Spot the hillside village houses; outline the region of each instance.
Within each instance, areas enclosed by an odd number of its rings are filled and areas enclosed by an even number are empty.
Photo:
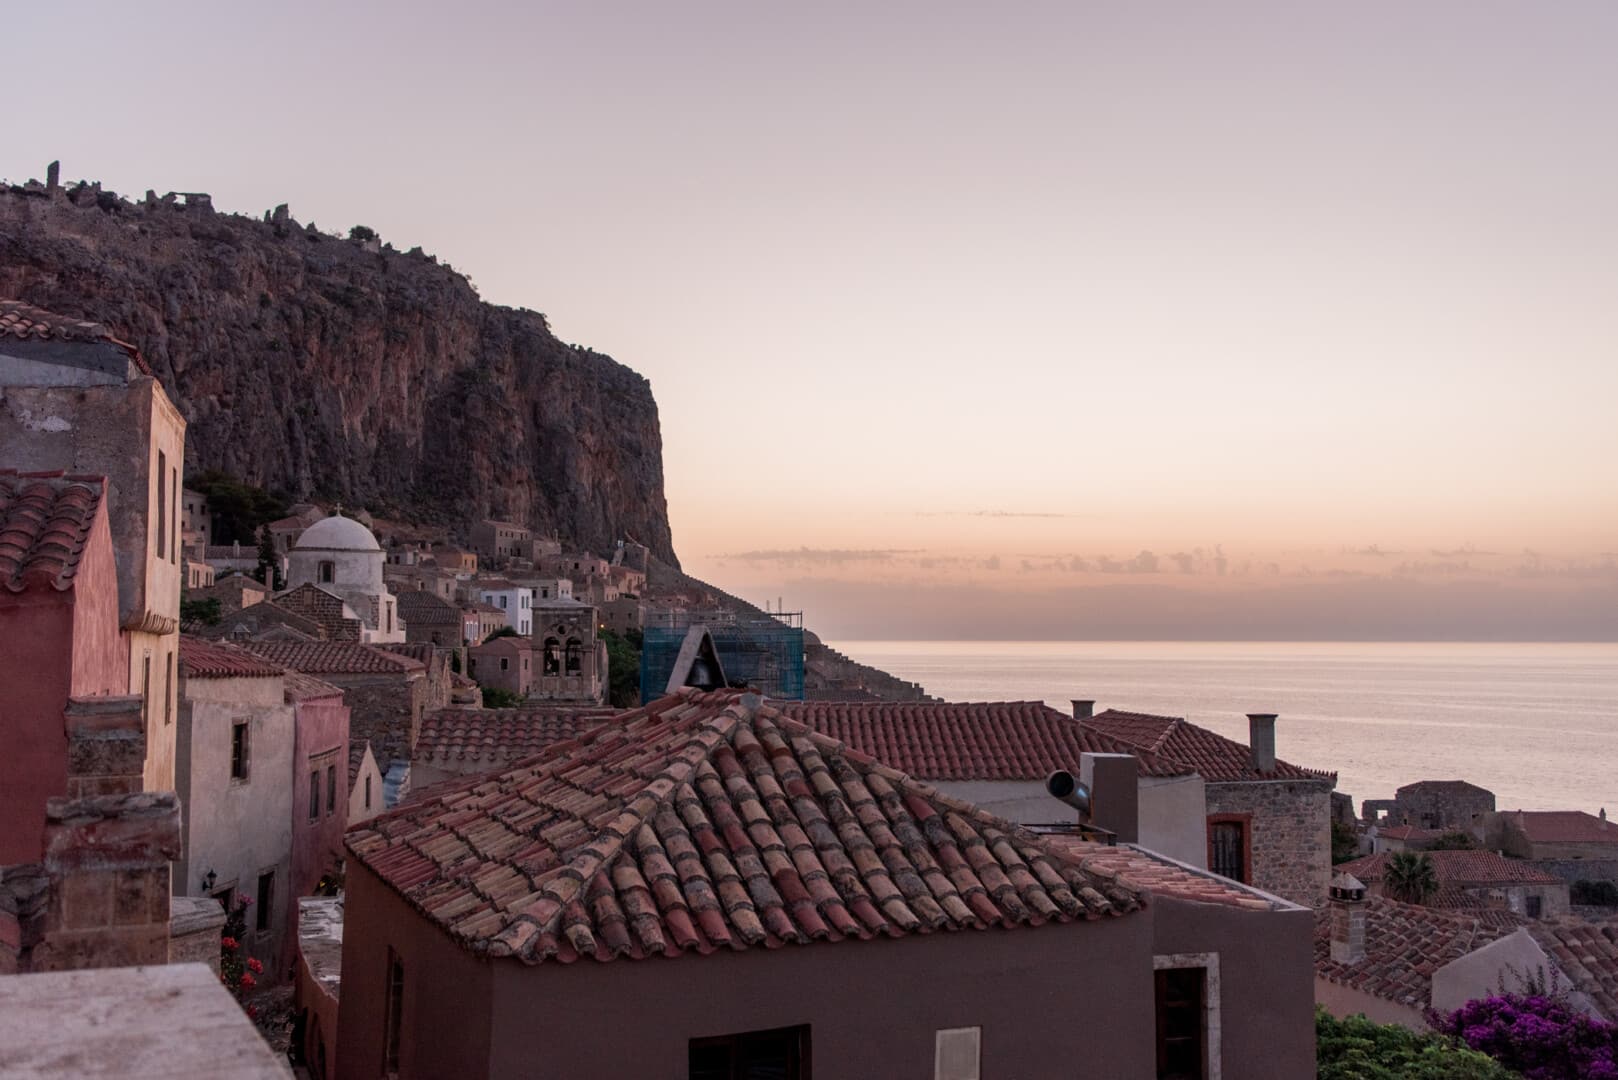
[[[103,984],[164,986],[202,1015],[241,1014],[215,978],[231,948],[260,967],[261,988],[295,987],[293,1053],[311,1076],[745,1075],[750,1062],[790,1075],[972,1077],[1066,1075],[1284,1078],[1313,1071],[1313,1001],[1420,1026],[1422,1009],[1486,991],[1515,965],[1542,963],[1567,979],[1590,1012],[1618,1015],[1618,927],[1574,916],[1570,882],[1618,877],[1605,815],[1495,810],[1492,795],[1458,781],[1409,785],[1363,829],[1366,844],[1424,843],[1393,830],[1468,830],[1487,850],[1431,853],[1441,887],[1424,907],[1384,897],[1386,852],[1331,868],[1332,773],[1278,760],[1273,714],[1251,714],[1247,746],[1180,718],[1030,702],[773,701],[728,681],[707,627],[735,619],[683,593],[648,590],[649,552],[627,540],[602,557],[497,517],[430,532],[301,503],[263,527],[275,552],[270,581],[259,582],[259,544],[217,532],[204,492],[185,486],[184,421],[137,350],[100,326],[0,300],[0,736],[0,1013],[49,992],[76,1018],[97,991],[57,980],[76,969],[123,967]],[[689,626],[666,685],[633,710],[606,707],[609,635]],[[243,1063],[233,1076],[277,1069],[224,1020],[194,1037]],[[600,1020],[629,1000],[657,1002],[602,1039]],[[516,695],[518,708],[483,708],[484,689]]]

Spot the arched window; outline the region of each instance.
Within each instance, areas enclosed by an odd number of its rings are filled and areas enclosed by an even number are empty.
[[[543,669],[543,674],[548,676],[559,675],[561,671],[561,644],[555,637],[548,637],[544,640],[543,649],[544,654]]]
[[[580,641],[576,638],[569,638],[566,647],[566,674],[571,675],[580,674],[582,669],[582,653]]]

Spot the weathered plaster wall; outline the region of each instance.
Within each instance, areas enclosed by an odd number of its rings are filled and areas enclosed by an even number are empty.
[[[1207,867],[1207,845],[1205,820],[1206,788],[1200,775],[1178,778],[1139,777],[1139,845],[1202,869]]]
[[[288,920],[284,903],[291,877],[294,724],[292,707],[284,702],[281,677],[186,680],[179,724],[178,787],[184,808],[183,853],[174,868],[174,892],[185,896],[208,895],[202,879],[209,870],[216,872],[215,892],[232,882],[238,892],[254,900],[260,873],[275,872],[275,895],[268,929],[255,931],[256,911],[249,909],[247,950],[270,968],[279,963]],[[231,779],[232,725],[236,720],[249,721],[249,766],[246,780]]]

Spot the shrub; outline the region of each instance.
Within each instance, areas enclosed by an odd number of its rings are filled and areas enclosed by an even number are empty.
[[[1570,899],[1573,904],[1596,906],[1618,906],[1618,884],[1603,880],[1577,880],[1570,886]]]
[[[1447,850],[1472,850],[1476,848],[1476,843],[1470,835],[1461,831],[1451,831],[1442,834],[1428,846],[1428,850],[1440,851]]]
[[[1560,995],[1508,993],[1473,1001],[1446,1016],[1437,1017],[1436,1028],[1519,1073],[1526,1080],[1618,1080],[1618,1026],[1577,1011]]]
[[[1334,865],[1356,859],[1359,854],[1359,837],[1354,827],[1334,820],[1331,824],[1331,860]]]
[[[349,232],[349,239],[354,241],[365,242],[372,240],[377,239],[378,235],[373,229],[363,225],[354,225]]]
[[[1510,1080],[1513,1074],[1487,1056],[1464,1047],[1453,1038],[1431,1034],[1420,1034],[1397,1025],[1373,1023],[1361,1015],[1339,1020],[1317,1006],[1316,1017],[1318,1080]]]
[[[523,705],[525,700],[522,695],[498,687],[482,687],[482,695],[484,707],[491,708],[511,708]]]
[[[211,626],[218,625],[222,620],[222,608],[220,600],[214,597],[203,599],[182,599],[180,607],[180,617],[182,624],[196,622]]]

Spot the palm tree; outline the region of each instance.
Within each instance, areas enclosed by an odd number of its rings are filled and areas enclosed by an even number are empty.
[[[1425,852],[1401,851],[1390,855],[1384,877],[1384,892],[1390,898],[1412,904],[1425,904],[1439,888],[1435,868]]]

